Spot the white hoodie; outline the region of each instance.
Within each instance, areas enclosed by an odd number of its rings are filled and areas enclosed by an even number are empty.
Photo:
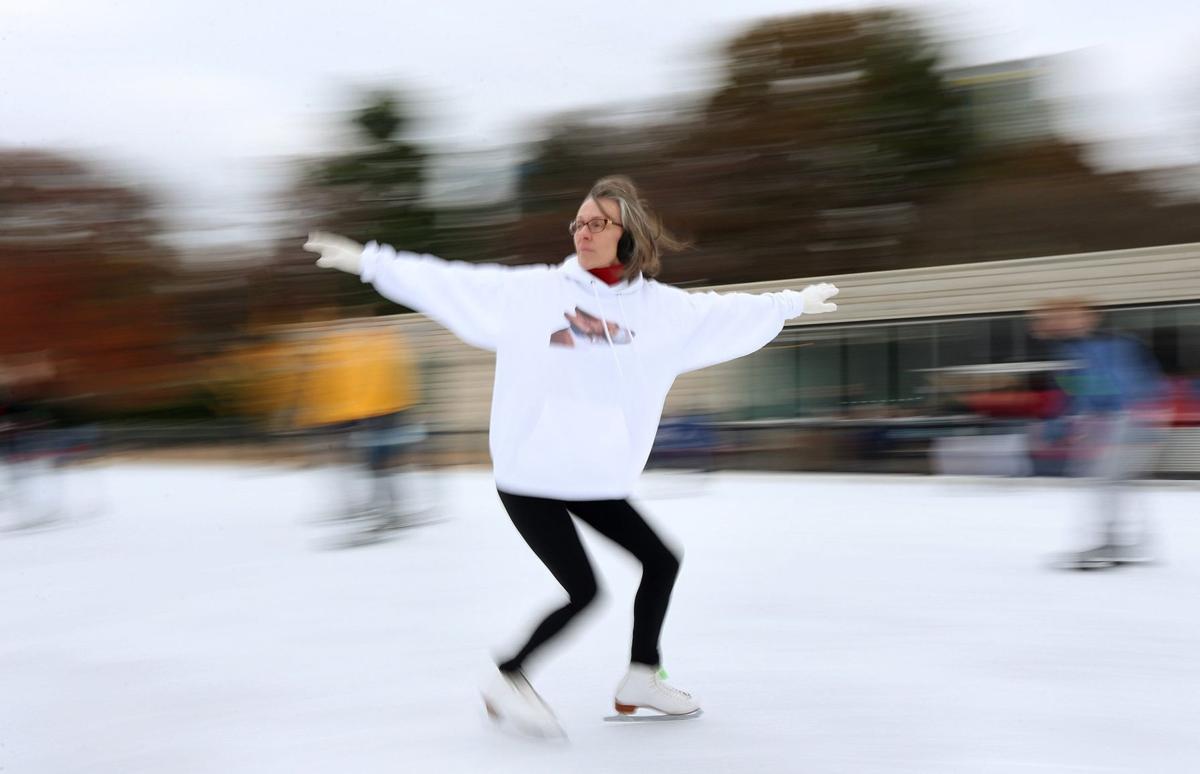
[[[421,312],[443,325],[466,343],[497,353],[490,427],[490,449],[497,488],[509,493],[566,500],[622,499],[628,497],[649,456],[668,391],[678,375],[755,352],[777,336],[786,320],[802,314],[801,294],[788,290],[758,295],[738,293],[691,293],[641,277],[609,286],[581,267],[573,255],[560,265],[512,267],[447,261],[431,256],[400,252],[373,242],[364,247],[361,277],[387,298]]]

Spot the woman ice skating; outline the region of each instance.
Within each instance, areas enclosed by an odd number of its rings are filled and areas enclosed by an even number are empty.
[[[597,582],[572,518],[579,519],[629,552],[642,564],[643,574],[635,597],[630,667],[613,695],[617,713],[632,717],[640,708],[667,717],[695,717],[701,710],[693,696],[663,682],[659,639],[680,560],[627,499],[649,456],[668,390],[678,375],[752,353],[776,338],[786,321],[803,313],[834,312],[837,288],[827,283],[773,293],[690,293],[655,281],[661,255],[684,247],[659,222],[628,177],[606,177],[591,187],[569,226],[576,252],[559,265],[511,267],[452,262],[321,232],[312,233],[304,248],[320,255],[317,265],[357,274],[387,298],[428,315],[469,344],[497,353],[489,441],[498,495],[517,530],[567,593],[567,602],[540,621],[517,652],[498,664],[498,674],[483,693],[489,714],[535,736],[558,736],[562,728],[525,676],[526,665],[544,645],[562,632],[597,596]]]

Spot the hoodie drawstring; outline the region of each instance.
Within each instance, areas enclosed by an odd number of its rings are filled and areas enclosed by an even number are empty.
[[[603,327],[605,336],[610,349],[610,353],[613,358],[617,368],[619,376],[624,384],[624,373],[609,330],[609,324],[604,312],[603,306],[596,288],[595,281],[589,281],[589,286],[595,299]]]

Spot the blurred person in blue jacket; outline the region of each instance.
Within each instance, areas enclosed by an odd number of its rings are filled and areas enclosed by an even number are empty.
[[[1054,358],[1069,364],[1056,377],[1064,398],[1061,412],[1042,427],[1043,435],[1064,445],[1069,454],[1068,474],[1094,480],[1092,515],[1088,529],[1090,542],[1081,550],[1062,556],[1057,565],[1067,569],[1096,569],[1151,561],[1149,525],[1143,512],[1129,506],[1129,483],[1152,470],[1165,421],[1166,385],[1158,365],[1150,351],[1133,337],[1098,330],[1099,313],[1081,300],[1057,300],[1044,304],[1035,314],[1033,332],[1049,344]]]

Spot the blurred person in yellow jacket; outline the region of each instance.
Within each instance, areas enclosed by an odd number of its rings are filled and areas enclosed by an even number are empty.
[[[393,329],[374,328],[334,323],[305,334],[298,344],[300,372],[295,383],[296,399],[292,408],[292,426],[327,442],[341,456],[348,455],[369,472],[371,494],[365,504],[348,503],[348,517],[369,519],[374,530],[403,526],[399,506],[391,478],[392,462],[397,449],[413,440],[406,414],[419,401],[415,372],[407,342]]]
[[[303,348],[302,376],[293,421],[300,428],[328,427],[403,412],[417,403],[410,356],[403,340],[395,330],[335,328],[315,333]]]

